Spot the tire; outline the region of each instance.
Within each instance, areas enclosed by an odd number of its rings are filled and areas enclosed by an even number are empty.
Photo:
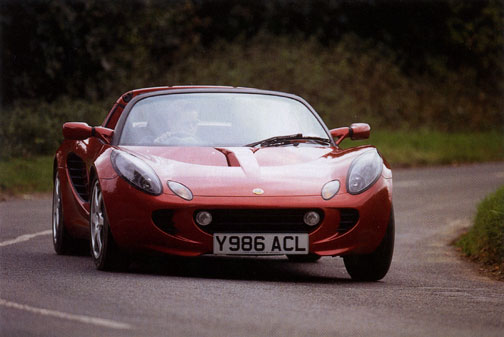
[[[90,245],[91,255],[97,269],[107,271],[123,271],[127,269],[129,265],[129,256],[120,250],[113,238],[110,228],[103,199],[101,188],[97,179],[95,179],[92,185],[90,212]]]
[[[59,255],[63,255],[72,253],[78,245],[77,240],[71,237],[67,232],[64,223],[62,202],[61,198],[62,198],[60,181],[58,172],[55,175],[53,189],[52,214],[52,233],[53,245],[55,252]]]
[[[320,255],[309,253],[311,254],[303,255],[287,255],[289,261],[297,263],[314,263],[318,261],[321,257]]]
[[[380,244],[375,251],[369,254],[359,255],[349,255],[343,257],[345,266],[347,271],[353,280],[364,281],[377,281],[383,278],[387,273],[390,267],[392,259],[394,247],[395,229],[395,224],[393,210],[392,208],[389,221],[385,235]]]

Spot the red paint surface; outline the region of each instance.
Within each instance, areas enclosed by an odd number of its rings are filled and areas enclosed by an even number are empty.
[[[275,208],[313,208],[322,209],[325,215],[322,223],[317,230],[309,235],[310,251],[320,255],[341,255],[349,253],[368,253],[374,250],[383,238],[391,212],[392,190],[392,174],[385,160],[381,177],[369,190],[357,195],[346,193],[346,176],[352,160],[372,147],[364,146],[344,150],[331,146],[298,147],[290,146],[259,148],[237,147],[223,148],[201,147],[165,147],[125,146],[113,147],[95,136],[85,140],[65,140],[58,150],[55,158],[61,182],[64,224],[72,236],[89,237],[89,203],[81,199],[74,189],[68,175],[66,159],[70,152],[84,160],[89,187],[94,176],[98,177],[102,189],[106,209],[113,237],[122,248],[134,251],[152,250],[176,255],[193,256],[212,253],[212,236],[200,230],[193,220],[193,212],[198,209],[237,208],[242,209]],[[149,195],[133,187],[116,173],[111,164],[110,155],[113,148],[123,150],[140,157],[155,170],[163,185],[163,193],[158,196]],[[155,226],[152,220],[152,212],[159,209],[175,209],[173,220],[177,233],[172,235],[163,232]],[[359,211],[360,217],[356,227],[341,235],[336,230],[340,217],[339,210],[343,208],[353,208]],[[166,185],[167,180],[177,181],[190,188],[194,195],[193,201],[186,201],[174,195]],[[328,202],[321,197],[321,189],[324,184],[337,178],[341,184],[340,192]],[[118,100],[103,125],[113,129],[126,103],[123,95]],[[181,87],[162,87],[129,91],[132,96],[156,90],[177,89]],[[264,194],[255,196],[252,192],[253,188],[263,188]],[[332,132],[334,136],[341,136],[339,132]],[[347,128],[340,133],[347,133]]]

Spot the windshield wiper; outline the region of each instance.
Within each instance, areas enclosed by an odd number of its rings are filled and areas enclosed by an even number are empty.
[[[283,136],[276,136],[272,137],[245,145],[245,146],[250,147],[254,147],[258,145],[263,147],[270,146],[277,146],[281,145],[290,144],[294,141],[311,141],[322,144],[326,145],[330,144],[330,140],[326,138],[316,137],[305,137],[300,133],[298,134],[289,135]]]

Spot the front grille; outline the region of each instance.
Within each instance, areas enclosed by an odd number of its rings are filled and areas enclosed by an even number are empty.
[[[354,209],[340,209],[340,223],[337,229],[338,233],[344,233],[348,231],[354,227],[357,223],[359,219],[359,214],[358,210]]]
[[[198,226],[204,231],[211,234],[220,232],[245,233],[309,233],[315,230],[319,226],[323,219],[324,214],[322,210],[316,209],[216,209],[212,210],[204,210],[211,213],[213,219],[211,224],[207,226]],[[303,220],[305,213],[309,211],[317,211],[321,218],[319,225],[311,227],[305,224]],[[194,214],[202,210],[196,210]]]
[[[70,153],[67,158],[67,166],[68,172],[74,188],[78,195],[85,201],[89,201],[89,196],[88,189],[89,191],[88,181],[85,163],[81,158],[74,154]]]

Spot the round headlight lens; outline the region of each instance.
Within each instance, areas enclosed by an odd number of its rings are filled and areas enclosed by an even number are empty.
[[[111,155],[111,161],[114,168],[119,175],[133,186],[149,194],[156,195],[160,195],[162,192],[162,185],[160,180],[152,168],[141,159],[128,153],[122,151],[114,150]]]
[[[329,200],[335,196],[338,192],[340,188],[340,183],[338,180],[334,180],[329,182],[324,185],[321,191],[321,195],[324,200]]]
[[[200,211],[196,214],[195,219],[197,224],[201,226],[205,226],[209,225],[212,221],[212,214],[206,211]]]
[[[313,226],[317,225],[320,221],[320,216],[317,212],[313,211],[306,212],[303,219],[305,224],[309,226]]]
[[[383,161],[382,159],[376,150],[372,150],[361,155],[354,160],[351,165],[348,173],[347,184],[347,189],[350,194],[358,194],[363,192],[372,186],[378,179],[381,174],[383,167]]]
[[[167,182],[168,186],[173,193],[181,198],[189,201],[193,199],[193,195],[190,189],[183,185],[183,184],[173,181],[169,181]]]

